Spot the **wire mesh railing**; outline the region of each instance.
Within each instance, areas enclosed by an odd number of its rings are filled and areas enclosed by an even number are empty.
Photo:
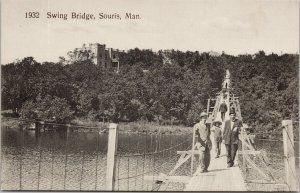
[[[18,129],[13,129],[6,127],[2,127],[1,162],[2,171],[1,180],[1,190],[74,190],[78,191],[83,190],[103,190],[105,186],[105,175],[107,143],[107,134],[99,134],[98,130],[104,130],[98,128],[97,132],[91,133],[85,133],[69,132],[64,128],[70,128],[77,127],[74,125],[49,123],[49,125],[54,125],[60,128],[54,132],[42,132],[35,130],[26,130],[21,127]],[[13,119],[24,123],[31,124],[36,123],[36,120],[20,119]],[[55,131],[47,128],[45,131]],[[92,128],[90,127],[79,126],[82,128]],[[46,123],[43,127],[48,127]],[[90,138],[87,140],[84,138]]]
[[[103,190],[105,186],[105,175],[107,143],[107,135],[100,136],[98,133],[94,133],[92,138],[93,143],[86,143],[81,146],[78,143],[79,138],[78,133],[56,132],[42,133],[38,136],[31,132],[21,130],[16,132],[19,136],[16,137],[20,140],[13,142],[16,144],[2,145],[2,168],[1,185],[2,190],[80,190]],[[101,144],[96,145],[99,140],[104,140]],[[8,141],[14,139],[4,139],[8,136],[4,136],[3,139]],[[57,140],[58,137],[62,139]]]
[[[78,132],[74,132],[65,129],[57,130],[54,132],[41,132],[22,130],[13,130],[9,128],[4,128],[5,132],[3,134],[1,165],[2,169],[1,186],[2,190],[35,190],[68,191],[100,191],[106,190],[107,150],[108,138],[108,134],[103,132],[84,133]],[[178,158],[177,150],[186,150],[191,144],[191,136],[187,135],[172,135],[146,132],[144,133],[133,134],[125,133],[119,134],[118,141],[118,147],[116,157],[116,178],[114,190],[138,190],[142,191],[169,190],[183,190],[183,184],[176,183],[170,187],[168,184],[157,182],[156,177],[161,173],[168,173],[174,166]],[[187,176],[188,171],[184,167],[177,172]],[[57,127],[64,127],[71,128],[74,126],[58,124]],[[152,180],[146,180],[145,175],[154,176]],[[30,120],[21,120],[31,123]],[[189,163],[186,163],[186,168],[188,168]]]
[[[288,185],[286,177],[287,174],[286,171],[286,162],[287,157],[284,154],[284,147],[282,138],[275,138],[269,139],[256,137],[253,140],[249,141],[254,149],[252,150],[260,153],[247,154],[247,156],[250,160],[248,161],[243,159],[243,155],[239,155],[239,160],[243,173],[244,180],[247,184],[249,190],[256,191],[285,191],[288,189]],[[296,167],[296,172],[299,168],[299,151],[298,147],[300,142],[296,139],[293,151],[294,151]],[[294,173],[292,177],[298,181],[299,177],[298,173]],[[289,170],[292,172],[295,170],[291,169]],[[242,162],[246,162],[245,164]]]
[[[167,184],[157,181],[157,177],[161,173],[168,174],[175,165],[178,159],[177,150],[185,150],[191,146],[191,136],[173,135],[172,136],[163,134],[152,134],[147,132],[146,134],[139,134],[139,141],[135,142],[129,138],[125,141],[119,141],[117,157],[117,167],[115,190],[122,191],[160,191],[164,189],[173,190],[183,190],[183,184],[175,183],[175,185],[170,189]],[[121,148],[125,146],[131,147],[133,148],[131,152],[123,152]],[[178,172],[186,176],[187,169],[189,163],[187,163],[185,168]],[[147,176],[153,176],[150,178],[144,178]]]

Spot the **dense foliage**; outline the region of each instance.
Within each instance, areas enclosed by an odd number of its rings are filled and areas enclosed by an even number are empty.
[[[230,70],[232,79],[233,91],[240,99],[242,114],[245,122],[259,129],[277,129],[281,120],[287,118],[298,119],[298,55],[279,55],[273,54],[267,55],[262,51],[254,55],[240,55],[236,57],[224,54],[217,56],[212,56],[208,53],[184,52],[172,50],[155,52],[148,50],[133,49],[121,55],[120,60],[121,68],[119,74],[110,69],[104,69],[100,66],[94,65],[90,60],[74,62],[67,65],[60,63],[38,63],[31,57],[25,58],[21,61],[1,66],[2,74],[2,109],[12,109],[26,118],[32,117],[32,113],[38,112],[38,118],[49,119],[54,116],[58,122],[65,122],[75,117],[84,117],[92,120],[131,121],[144,120],[170,124],[181,124],[192,125],[198,118],[200,112],[206,109],[207,99],[214,96],[220,90],[226,68]]]

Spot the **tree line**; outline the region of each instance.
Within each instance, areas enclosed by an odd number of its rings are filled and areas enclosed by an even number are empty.
[[[230,69],[233,93],[240,98],[240,102],[243,120],[258,129],[264,129],[268,130],[277,128],[280,124],[280,120],[289,117],[297,119],[298,115],[298,55],[287,54],[281,55],[273,54],[267,55],[262,51],[252,55],[231,56],[224,53],[218,56],[213,56],[208,53],[190,52],[184,52],[176,50],[161,50],[157,52],[150,50],[141,50],[136,48],[120,55],[120,70],[118,74],[112,69],[96,65],[89,59],[81,61],[74,61],[68,64],[61,62],[54,63],[50,62],[39,63],[35,61],[33,57],[27,57],[17,62],[1,65],[1,75],[2,110],[11,109],[17,114],[25,118],[37,118],[45,120],[55,119],[56,122],[66,122],[79,117],[97,121],[107,120],[116,122],[123,121],[137,121],[142,120],[164,124],[177,124],[192,125],[197,121],[201,112],[206,110],[207,99],[215,97],[216,93],[221,90],[222,83],[226,69]]]

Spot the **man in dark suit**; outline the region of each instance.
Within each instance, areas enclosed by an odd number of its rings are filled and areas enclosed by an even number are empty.
[[[227,106],[224,100],[220,105],[219,111],[221,112],[221,117],[222,121],[224,121],[225,115],[225,114],[227,111]]]
[[[236,154],[238,147],[238,142],[239,140],[238,135],[241,129],[242,125],[242,121],[236,119],[236,115],[235,112],[230,112],[230,120],[228,120],[225,122],[223,134],[223,138],[227,153],[227,163],[228,167],[232,167],[234,164],[234,162]]]

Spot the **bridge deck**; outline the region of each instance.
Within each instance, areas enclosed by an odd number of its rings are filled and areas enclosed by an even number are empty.
[[[238,164],[236,161],[234,167],[228,168],[227,167],[225,149],[225,145],[222,145],[222,152],[220,157],[216,159],[214,158],[214,154],[215,153],[211,152],[212,157],[209,168],[207,173],[200,173],[200,167],[198,167],[194,175],[186,186],[185,191],[246,191],[246,187],[243,179],[241,171],[238,166]]]
[[[214,133],[212,132],[210,137],[212,141],[213,145],[211,152],[211,160],[210,165],[208,169],[208,172],[204,173],[200,173],[200,167],[198,167],[192,178],[190,180],[185,189],[185,191],[247,191],[246,188],[241,171],[238,165],[237,156],[233,167],[227,169],[227,164],[226,149],[224,144],[222,142],[221,149],[221,155],[219,158],[215,158],[215,152],[214,141],[213,137]],[[219,111],[215,117],[219,119],[222,117]],[[227,112],[225,116],[225,120],[229,120],[229,113]],[[220,127],[223,128],[223,125]],[[229,104],[228,105],[229,108]]]

